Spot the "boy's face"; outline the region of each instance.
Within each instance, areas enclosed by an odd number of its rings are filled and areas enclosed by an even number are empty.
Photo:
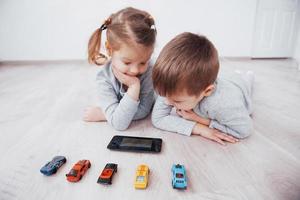
[[[177,94],[170,96],[166,96],[166,102],[164,102],[168,105],[174,106],[177,109],[189,111],[187,110],[191,110],[196,107],[199,102],[205,97],[210,95],[213,91],[214,89],[214,85],[209,85],[205,90],[201,92],[199,96],[192,95],[192,96],[190,95],[184,90],[181,92]]]

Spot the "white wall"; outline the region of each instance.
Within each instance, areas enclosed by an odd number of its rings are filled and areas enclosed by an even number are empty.
[[[298,68],[300,71],[300,24],[298,24],[298,30],[296,44],[295,43],[294,57],[297,62]],[[298,12],[298,20],[300,23],[300,12]],[[298,5],[298,10],[300,10],[300,2]]]
[[[188,1],[176,0],[156,0],[158,1],[150,0],[115,0],[111,1],[97,0],[76,1],[66,0],[0,0],[0,60],[46,60],[69,59],[85,59],[87,55],[87,42],[90,35],[101,23],[109,14],[127,6],[131,6],[146,10],[152,14],[156,21],[156,26],[158,30],[158,39],[156,53],[158,54],[163,45],[177,34],[186,31],[190,31],[207,35],[215,44],[218,49],[221,56],[251,56],[252,38],[257,0],[228,0],[224,1],[220,0],[212,0],[208,1],[200,0],[192,0]]]
[[[299,70],[300,70],[300,27],[299,25],[298,34],[298,38],[297,42],[295,46],[294,57],[296,59]]]

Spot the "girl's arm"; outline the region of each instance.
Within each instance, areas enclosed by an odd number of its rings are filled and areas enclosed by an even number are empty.
[[[102,110],[103,111],[108,122],[114,129],[119,130],[124,130],[128,128],[138,108],[139,103],[133,99],[126,93],[120,101],[118,100],[117,95],[113,87],[110,82],[100,75],[97,80],[99,97],[99,105]]]
[[[134,120],[142,119],[146,117],[151,111],[154,101],[154,93],[152,81],[152,70],[150,66],[149,66],[148,70],[145,73],[141,79],[141,87],[140,91],[139,104],[138,109],[134,117]]]

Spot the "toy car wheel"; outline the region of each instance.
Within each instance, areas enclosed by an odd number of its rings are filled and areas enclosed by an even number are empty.
[[[91,167],[91,163],[89,163],[88,166],[89,169]]]
[[[83,179],[82,178],[82,176],[80,174],[79,180]]]

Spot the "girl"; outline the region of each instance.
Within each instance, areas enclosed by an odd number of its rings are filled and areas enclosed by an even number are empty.
[[[102,31],[106,30],[106,36],[107,40],[105,45],[108,55],[112,58],[107,61],[102,70],[98,73],[97,78],[99,97],[99,107],[90,107],[85,110],[84,121],[106,121],[117,130],[124,130],[128,128],[132,120],[136,120],[144,118],[150,113],[154,100],[154,95],[152,83],[152,69],[149,65],[149,61],[153,52],[156,35],[156,31],[153,18],[147,12],[129,7],[121,10],[111,16],[103,23],[101,27],[94,32],[89,41],[88,48],[88,58],[90,63],[100,64],[106,58],[99,51],[101,43],[101,37]]]

